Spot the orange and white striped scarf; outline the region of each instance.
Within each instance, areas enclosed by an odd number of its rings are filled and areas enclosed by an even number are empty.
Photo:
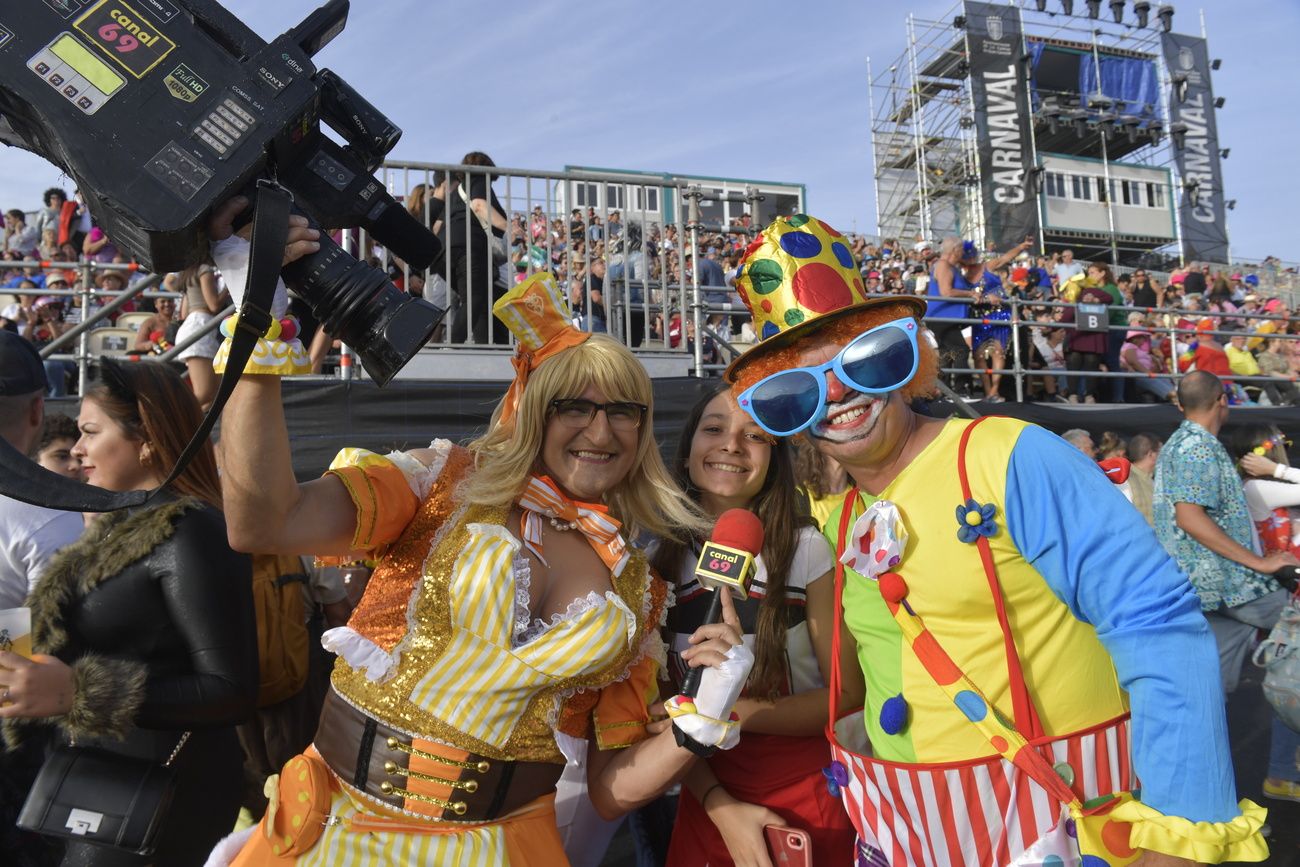
[[[594,550],[614,575],[620,574],[628,559],[626,545],[620,533],[621,523],[608,514],[608,508],[602,504],[576,502],[567,497],[549,476],[532,476],[518,502],[523,512],[521,531],[525,541],[539,556],[543,556],[541,534],[541,520],[543,516],[574,523],[587,539]]]

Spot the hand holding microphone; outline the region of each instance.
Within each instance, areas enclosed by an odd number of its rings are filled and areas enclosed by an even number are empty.
[[[752,653],[743,643],[743,633],[733,600],[746,598],[754,572],[754,561],[762,547],[763,529],[754,513],[741,509],[732,509],[720,516],[702,549],[695,573],[700,585],[712,589],[714,596],[704,622],[690,638],[691,647],[682,654],[693,668],[683,685],[683,692],[664,703],[673,723],[678,744],[702,756],[710,755],[716,748],[731,749],[739,740],[739,718],[731,711],[743,688],[754,660]]]

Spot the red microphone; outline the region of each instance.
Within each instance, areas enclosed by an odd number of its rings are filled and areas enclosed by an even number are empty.
[[[722,613],[721,593],[730,592],[736,600],[746,600],[755,570],[755,560],[762,548],[764,537],[764,529],[758,517],[750,510],[735,508],[722,513],[717,520],[708,540],[704,543],[695,571],[695,576],[700,585],[713,590],[713,599],[701,625],[719,622]],[[682,687],[682,694],[695,697],[703,671],[702,665],[690,671]]]

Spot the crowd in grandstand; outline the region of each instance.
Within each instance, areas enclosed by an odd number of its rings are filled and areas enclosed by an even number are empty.
[[[947,382],[960,397],[998,401],[1017,398],[1013,369],[1023,370],[1023,399],[1074,403],[1172,401],[1177,373],[1203,368],[1226,378],[1235,404],[1296,405],[1300,395],[1292,380],[1300,373],[1300,342],[1281,336],[1300,334],[1300,324],[1283,297],[1270,296],[1256,274],[1198,262],[1166,274],[1139,267],[1114,272],[1107,264],[1080,262],[1069,249],[1036,256],[1026,248],[1001,257],[966,244],[957,263],[980,294],[978,304],[931,297],[929,319],[936,334],[951,332]],[[747,211],[720,231],[701,231],[693,238],[679,225],[625,219],[621,211],[574,208],[565,216],[541,208],[507,215],[494,193],[490,195],[498,274],[478,273],[472,238],[485,233],[476,220],[465,226],[466,203],[477,201],[483,176],[470,176],[475,198],[457,198],[458,179],[439,176],[436,187],[415,186],[406,197],[407,208],[440,234],[449,251],[427,274],[414,274],[371,243],[364,252],[376,267],[387,266],[396,283],[453,311],[435,338],[450,343],[489,340],[485,323],[458,320],[457,298],[495,282],[494,296],[538,269],[551,271],[567,294],[580,329],[615,333],[631,342],[693,348],[696,338],[687,289],[697,280],[707,306],[703,356],[714,365],[729,361],[723,342],[741,350],[757,338],[731,285],[758,225]],[[16,264],[0,270],[0,328],[17,331],[43,348],[91,315],[143,276],[95,222],[81,198],[52,187],[34,212],[14,207],[4,214],[3,258]],[[123,321],[134,333],[129,352],[161,353],[201,328],[230,302],[218,272],[205,265],[166,277],[161,288],[176,300],[158,305],[156,292],[138,296],[92,327],[112,327],[122,313],[144,312]],[[947,241],[874,239],[850,234],[850,248],[868,293],[935,296],[935,269]],[[214,333],[180,355],[204,405],[216,390],[210,364],[218,337]],[[52,396],[67,394],[77,370],[67,358],[46,361]],[[1076,318],[1078,302],[1107,306],[1102,332],[1090,331]],[[321,334],[311,349],[315,371],[322,370],[332,346]],[[476,152],[465,157],[469,164],[491,165],[490,158]],[[311,343],[311,316],[295,310],[306,322],[305,341]],[[1262,267],[1278,271],[1281,264],[1272,257]],[[88,278],[97,295],[82,295]]]

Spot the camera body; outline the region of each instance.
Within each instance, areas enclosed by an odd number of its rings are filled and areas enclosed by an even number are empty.
[[[415,269],[425,269],[440,253],[439,241],[397,204],[372,174],[401,136],[400,130],[330,70],[316,69],[311,57],[344,29],[348,0],[332,0],[269,44],[213,0],[45,0],[24,5],[20,18],[0,13],[0,139],[43,156],[73,175],[92,213],[116,244],[153,272],[180,270],[199,261],[207,252],[206,227],[214,207],[238,194],[249,194],[258,179],[274,178],[293,194],[295,206],[315,224],[333,229],[362,226]],[[322,237],[322,250],[284,269],[286,284],[308,303],[329,332],[353,345],[371,377],[383,385],[428,338],[443,312],[394,288],[384,277]],[[322,134],[322,120],[347,142],[342,146]]]

